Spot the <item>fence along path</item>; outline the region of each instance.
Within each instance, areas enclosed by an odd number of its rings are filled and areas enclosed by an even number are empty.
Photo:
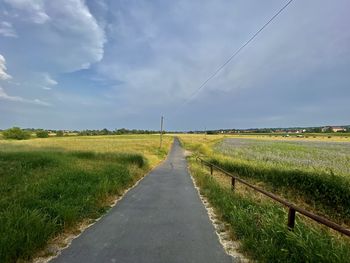
[[[292,230],[295,225],[295,216],[297,212],[303,215],[312,219],[317,222],[335,230],[345,235],[350,237],[350,230],[339,225],[323,217],[317,215],[293,204],[288,201],[283,199],[278,196],[263,189],[247,182],[220,167],[209,162],[200,157],[197,157],[197,160],[209,167],[211,175],[212,175],[215,168],[217,170],[232,178],[231,179],[232,190],[234,190],[236,181],[237,181],[261,193],[282,204],[289,208],[288,215],[288,219],[287,226]]]

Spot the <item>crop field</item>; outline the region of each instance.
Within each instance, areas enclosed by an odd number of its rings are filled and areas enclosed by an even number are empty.
[[[250,162],[257,162],[261,165],[271,166],[283,168],[287,167],[295,169],[315,171],[321,173],[327,172],[332,174],[350,177],[350,168],[348,164],[350,160],[350,140],[345,141],[331,140],[333,141],[282,139],[280,138],[266,139],[262,139],[258,137],[250,138],[232,137],[234,138],[221,138],[219,142],[215,143],[218,139],[202,142],[206,144],[209,142],[214,153],[220,153],[235,159],[246,160]]]
[[[35,139],[24,141],[10,141],[0,140],[0,262],[12,262],[29,259],[45,246],[48,241],[65,231],[75,231],[75,226],[85,220],[97,218],[107,210],[115,198],[132,185],[165,157],[172,141],[172,137],[165,137],[163,149],[159,151],[159,136],[151,135],[136,135],[134,136],[105,136]]]
[[[305,200],[314,205],[319,210],[321,210],[330,217],[337,217],[345,222],[349,223],[350,215],[350,169],[349,165],[350,157],[350,142],[327,142],[305,141],[281,141],[251,140],[237,139],[233,138],[224,140],[213,147],[214,152],[222,154],[225,158],[216,158],[212,161],[219,163],[232,172],[236,172],[245,177],[255,179],[263,182],[270,186],[278,192],[285,192],[289,191],[291,196],[296,193],[303,196]]]
[[[159,153],[159,135],[122,135],[112,136],[108,136],[80,136],[60,137],[39,139],[41,138],[20,141],[12,140],[12,141],[0,139],[0,151],[91,151],[99,153],[136,153],[143,154],[149,161],[151,166],[159,162],[166,154],[172,140],[171,137],[164,136],[164,148]]]
[[[260,165],[273,166],[284,168],[307,170],[312,172],[327,173],[350,177],[350,142],[328,142],[306,141],[285,141],[281,140],[277,141],[270,140],[251,140],[236,138],[228,138],[214,146],[214,150],[228,156],[239,159],[255,162],[259,162]]]
[[[189,150],[204,157],[209,161],[251,182],[277,194],[309,210],[329,218],[338,223],[348,227],[350,220],[350,174],[349,170],[350,142],[348,138],[277,138],[253,136],[229,136],[215,135],[211,136],[195,135],[181,135],[181,139],[184,146]],[[350,243],[347,237],[342,236],[297,214],[296,227],[294,231],[289,231],[286,226],[287,212],[282,206],[259,194],[242,186],[238,186],[234,193],[230,190],[230,180],[216,172],[211,177],[208,170],[198,165],[193,157],[189,158],[191,171],[203,193],[221,216],[223,220],[230,224],[233,237],[241,242],[241,250],[250,257],[261,262],[348,262],[350,254]]]

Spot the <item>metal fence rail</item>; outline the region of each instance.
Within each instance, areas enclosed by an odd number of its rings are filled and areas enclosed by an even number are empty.
[[[307,217],[312,219],[317,222],[335,230],[345,235],[350,237],[350,230],[343,227],[323,217],[317,215],[295,205],[285,200],[280,197],[261,188],[247,182],[216,165],[213,164],[197,156],[197,160],[209,167],[211,175],[212,175],[215,168],[217,170],[232,178],[231,179],[231,184],[232,190],[234,190],[236,181],[237,181],[261,193],[282,204],[289,208],[287,226],[288,224],[289,229],[293,230],[295,223],[295,216],[297,212]]]

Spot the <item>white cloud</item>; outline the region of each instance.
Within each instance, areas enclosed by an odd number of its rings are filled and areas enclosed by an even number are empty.
[[[44,90],[52,90],[53,86],[57,85],[59,83],[51,77],[48,73],[42,73],[40,76],[40,80],[39,78],[36,82],[40,84],[38,86],[42,88]]]
[[[26,44],[26,49],[16,51],[22,65],[29,64],[33,64],[32,61],[41,61],[33,63],[36,65],[41,64],[37,71],[43,71],[41,65],[45,65],[57,73],[66,72],[73,72],[79,70],[88,68],[94,63],[98,62],[103,58],[104,50],[104,45],[106,41],[103,22],[99,24],[86,5],[85,1],[81,0],[67,0],[63,1],[41,0],[32,1],[30,0],[5,0],[8,14],[6,16],[8,21],[15,25],[22,42]]]
[[[58,84],[58,82],[51,77],[48,73],[44,73],[43,75],[43,79],[44,83],[42,87],[45,90],[51,90],[52,88],[52,86],[54,86]]]
[[[12,101],[17,101],[21,102],[25,100],[21,97],[15,96],[11,96],[6,93],[2,87],[0,87],[0,99],[2,99]]]
[[[115,97],[120,97],[134,108],[142,109],[160,104],[167,106],[186,100],[221,65],[270,17],[275,9],[279,7],[278,3],[270,3],[268,7],[262,8],[256,16],[251,13],[251,5],[263,5],[255,3],[246,4],[245,1],[223,1],[218,4],[211,1],[184,1],[174,1],[169,5],[162,6],[162,12],[147,1],[128,1],[125,8],[120,2],[109,8],[118,22],[109,26],[111,38],[116,39],[114,48],[108,48],[109,53],[97,67],[99,73],[108,78],[116,79],[120,82],[115,90]],[[345,13],[337,18],[321,14],[317,17],[300,20],[297,24],[305,24],[303,31],[291,21],[295,18],[292,7],[284,15],[279,24],[273,24],[248,46],[226,67],[202,88],[191,101],[202,100],[201,96],[213,91],[239,93],[274,85],[276,80],[286,83],[299,78],[295,76],[311,74],[314,69],[337,64],[340,56],[335,54],[346,51],[342,58],[349,57],[348,49],[343,47],[338,52],[336,48],[349,43],[349,35],[345,29],[338,33],[333,31],[340,26],[338,21],[346,19]],[[325,17],[332,17],[331,23],[326,22]],[[118,55],[119,59],[114,59]]]
[[[45,106],[51,106],[51,104],[46,102],[39,99],[35,99],[31,101],[28,101],[38,105]]]
[[[52,57],[54,63],[58,64],[64,71],[72,71],[89,68],[92,63],[98,62],[103,58],[104,50],[104,45],[106,41],[104,30],[102,26],[98,24],[96,20],[87,7],[84,1],[78,0],[68,0],[63,3],[58,1],[46,1],[45,5],[47,12],[50,16],[50,25],[48,34],[44,37],[51,39],[55,39],[55,42],[51,42],[49,47],[50,55],[57,50],[56,55]]]
[[[4,21],[0,23],[0,35],[4,36],[5,37],[18,37],[18,36],[11,23]]]
[[[0,80],[7,80],[13,78],[5,71],[7,70],[6,65],[6,61],[4,57],[0,54]]]
[[[47,90],[52,90],[52,87],[42,86],[42,89]]]
[[[0,99],[14,102],[19,102],[33,104],[43,106],[50,106],[52,105],[48,103],[39,99],[35,99],[31,100],[32,99],[26,99],[22,97],[18,96],[14,96],[8,95],[2,87],[0,87]]]
[[[29,0],[4,0],[5,2],[6,3],[15,9],[19,12],[18,16],[19,16],[24,20],[30,21],[35,23],[40,24],[44,23],[49,20],[49,16],[46,13],[44,9],[44,1],[42,0],[37,0],[33,1]]]

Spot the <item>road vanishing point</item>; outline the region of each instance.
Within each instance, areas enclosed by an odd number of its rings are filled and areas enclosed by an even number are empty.
[[[218,237],[189,174],[184,152],[178,139],[175,139],[167,159],[139,182],[137,186],[128,191],[122,199],[105,215],[93,225],[84,231],[80,236],[73,240],[70,246],[62,251],[59,256],[49,262],[54,263],[76,263],[109,262],[113,263],[146,262],[152,263],[161,262],[205,262],[211,263],[220,262],[232,262],[232,258],[224,250],[218,239]]]

